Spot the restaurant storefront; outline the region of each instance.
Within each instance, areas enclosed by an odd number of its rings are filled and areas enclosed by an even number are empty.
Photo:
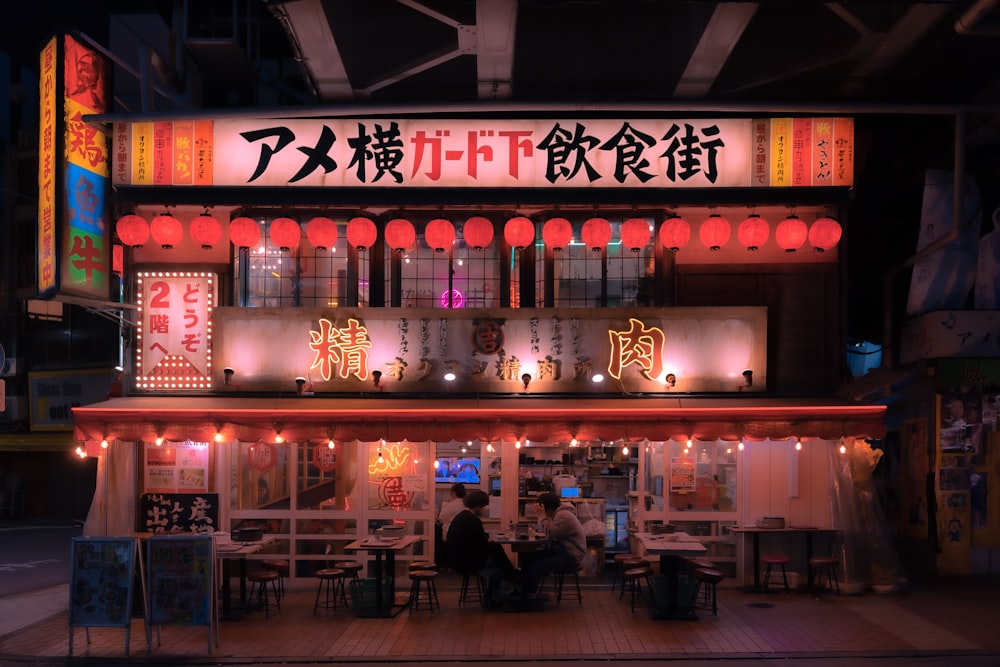
[[[305,577],[336,559],[356,559],[343,545],[387,522],[403,522],[409,533],[425,537],[408,558],[434,557],[434,517],[451,481],[463,479],[491,493],[490,519],[503,525],[531,520],[529,498],[542,490],[567,487],[571,501],[598,523],[608,548],[629,549],[628,533],[656,522],[677,524],[717,547],[712,555],[736,573],[747,559],[726,527],[752,524],[757,517],[779,515],[800,526],[830,526],[829,491],[838,453],[856,440],[882,436],[885,409],[829,399],[840,358],[837,200],[851,183],[853,136],[850,118],[582,119],[247,117],[108,119],[124,303],[135,305],[125,337],[128,366],[123,397],[73,410],[76,436],[84,451],[103,456],[89,530],[117,534],[179,526],[204,530],[259,526],[275,536],[274,551],[293,561],[292,576]],[[824,333],[801,342],[795,309],[829,320]],[[198,507],[175,503],[180,497],[200,498]]]

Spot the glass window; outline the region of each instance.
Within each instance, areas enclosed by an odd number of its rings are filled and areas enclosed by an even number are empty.
[[[671,511],[735,512],[737,508],[737,481],[736,444],[724,441],[703,441],[693,440],[690,448],[682,441],[669,441],[669,506]]]
[[[425,462],[430,455],[430,446],[426,443],[404,442],[369,443],[360,450],[367,451],[368,459],[367,469],[369,486],[368,505],[370,510],[391,510],[396,513],[433,508],[433,483],[428,478],[428,467]]]
[[[356,505],[357,490],[357,470],[356,459],[358,448],[350,444],[338,443],[331,449],[327,443],[314,444],[306,442],[297,444],[299,450],[297,460],[296,509],[335,510],[346,510]]]
[[[300,224],[302,235],[297,247],[284,252],[274,243],[269,234],[270,222],[262,220],[261,239],[257,246],[247,250],[246,285],[246,307],[335,307],[346,305],[347,281],[347,244],[342,222],[336,244],[328,249],[321,250],[313,246],[306,238],[306,223]],[[366,300],[368,282],[364,282],[362,292]],[[238,285],[238,289],[243,292],[242,286]]]
[[[258,442],[232,442],[232,464],[233,468],[231,498],[231,508],[235,510],[268,510],[288,506],[289,494],[287,445]]]

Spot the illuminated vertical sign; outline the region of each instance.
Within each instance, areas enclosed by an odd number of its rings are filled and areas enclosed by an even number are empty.
[[[109,66],[106,58],[67,34],[62,37],[64,49],[61,59],[63,71],[63,111],[64,209],[62,213],[61,247],[58,256],[59,290],[104,299],[109,297],[109,279],[111,267],[110,228],[108,219],[109,159],[109,137],[102,131],[84,121],[82,116],[107,112]]]
[[[140,272],[138,276],[137,303],[139,315],[136,357],[137,387],[141,389],[208,389],[211,385],[212,357],[212,313],[215,306],[216,290],[214,274],[197,272],[164,274]]]
[[[57,205],[56,198],[57,176],[56,161],[57,139],[56,131],[57,121],[57,96],[56,92],[57,66],[57,38],[53,37],[41,51],[40,62],[39,174],[38,237],[37,263],[38,291],[40,295],[53,291],[56,286],[56,223]]]

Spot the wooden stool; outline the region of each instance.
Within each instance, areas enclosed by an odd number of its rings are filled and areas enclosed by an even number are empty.
[[[364,567],[362,563],[355,561],[336,561],[336,568],[344,570],[347,574],[349,579],[356,580],[360,579],[360,573]]]
[[[409,599],[409,613],[412,614],[419,611],[421,601],[426,602],[429,610],[432,614],[440,608],[435,582],[438,572],[435,570],[426,569],[422,570],[411,570],[409,574],[412,584]]]
[[[790,589],[788,585],[786,566],[791,561],[790,557],[783,555],[768,555],[762,557],[762,561],[767,565],[763,585],[765,593],[769,590],[769,584],[773,566],[780,566],[783,579],[784,589],[786,593],[790,593]]]
[[[704,587],[705,595],[705,601],[709,603],[706,607],[711,609],[713,616],[717,616],[717,585],[723,580],[724,576],[722,572],[711,568],[698,568],[694,570],[693,575],[697,582],[697,586]],[[693,597],[697,600],[697,588]]]
[[[717,568],[714,562],[701,558],[689,558],[687,561],[687,565],[692,572],[698,569],[706,569],[713,570]],[[703,591],[703,599],[701,604],[706,607],[711,606],[711,594],[708,587],[705,587]]]
[[[326,568],[317,571],[316,576],[319,580],[313,612],[314,616],[318,608],[337,610],[340,606],[348,607],[344,580],[347,576],[347,572],[339,568]],[[322,594],[324,600],[320,600]]]
[[[432,561],[423,560],[419,561],[414,561],[410,562],[408,568],[409,572],[413,572],[419,570],[437,570],[437,564]]]
[[[274,598],[275,605],[280,611],[280,600],[278,586],[280,580],[280,576],[278,572],[271,570],[262,570],[248,575],[247,580],[251,582],[251,587],[247,602],[248,610],[254,599],[254,594],[256,589],[257,609],[263,608],[265,612],[265,617],[269,619],[269,601],[272,594]],[[267,586],[269,582],[271,585],[271,594],[268,593]]]
[[[614,591],[619,579],[623,579],[622,574],[627,568],[623,566],[624,561],[630,561],[641,560],[641,555],[634,553],[619,553],[614,556],[613,561],[615,565],[611,587],[612,592]]]
[[[261,563],[262,568],[267,571],[274,571],[279,574],[278,585],[278,590],[281,598],[285,598],[284,580],[289,574],[290,566],[288,560],[272,559],[264,559]]]
[[[836,569],[839,564],[839,559],[832,557],[811,557],[808,562],[808,574],[809,588],[817,592],[828,591],[840,594],[839,586]],[[821,586],[825,574],[826,580],[826,586]],[[817,587],[813,588],[814,579]]]
[[[481,607],[485,607],[487,603],[487,593],[488,587],[486,578],[478,573],[464,573],[463,575],[458,602],[458,606],[462,606],[467,602],[478,602]],[[470,590],[470,579],[475,578],[475,587]]]
[[[628,569],[623,572],[623,580],[622,587],[619,597],[621,600],[627,587],[631,594],[631,608],[633,615],[637,598],[643,598],[645,595],[642,590],[643,581],[652,598],[652,579],[654,572],[650,566],[645,566],[635,567]]]

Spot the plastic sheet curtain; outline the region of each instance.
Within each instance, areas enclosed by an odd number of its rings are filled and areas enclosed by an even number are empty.
[[[884,452],[872,448],[865,440],[842,438],[839,444],[832,444],[828,451],[831,458],[832,488],[831,502],[834,525],[841,530],[835,554],[840,558],[842,579],[846,584],[859,583],[865,589],[871,586],[897,587],[901,580],[901,571],[891,529],[874,485],[873,472]],[[839,452],[842,445],[846,452]]]

